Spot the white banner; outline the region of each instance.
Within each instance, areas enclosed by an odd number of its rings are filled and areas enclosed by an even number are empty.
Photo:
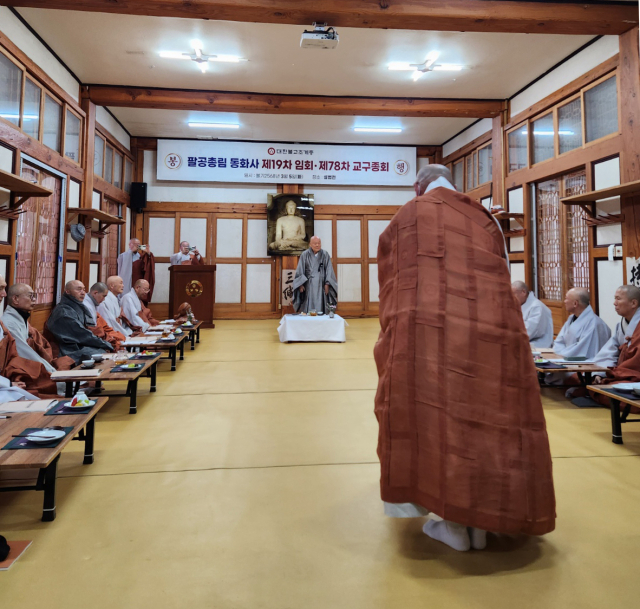
[[[322,184],[411,187],[415,181],[417,160],[416,147],[345,146],[185,140],[158,140],[157,180],[201,182]]]

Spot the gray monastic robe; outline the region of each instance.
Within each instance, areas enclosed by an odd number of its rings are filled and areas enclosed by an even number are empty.
[[[87,294],[82,302],[83,305],[87,310],[92,320],[92,326],[97,326],[97,304],[91,295],[92,294]]]
[[[553,348],[555,353],[564,357],[571,357],[580,356],[590,358],[594,357],[607,342],[611,335],[611,331],[605,322],[595,314],[590,305],[577,317],[570,315],[554,342]]]
[[[29,328],[28,324],[16,309],[8,305],[1,319],[15,340],[18,356],[41,363],[49,373],[57,371],[54,367],[36,353],[28,343],[29,334]]]
[[[129,292],[123,295],[121,299],[122,311],[126,317],[131,323],[133,325],[140,326],[145,333],[150,328],[150,324],[144,321],[139,315],[142,309],[142,304],[134,288],[132,288]]]
[[[338,298],[338,289],[337,280],[333,269],[330,255],[322,248],[316,255],[310,248],[301,254],[294,280],[293,287],[294,292],[293,305],[295,311],[307,313],[312,310],[318,312],[329,313],[329,304],[337,304]],[[324,286],[329,284],[329,294],[325,295]],[[305,288],[305,292],[300,292],[301,285]]]
[[[521,308],[526,329],[529,336],[530,342],[533,346],[544,348],[549,348],[553,346],[553,322],[551,310],[543,303],[534,296],[533,292],[530,292],[526,301]]]
[[[121,316],[121,305],[117,297],[110,291],[109,291],[106,298],[98,307],[97,311],[102,316],[106,323],[116,331],[127,337],[131,336],[133,334],[133,330],[128,326],[117,321]]]
[[[638,309],[628,324],[624,319],[617,324],[614,332],[609,340],[596,355],[594,359],[595,364],[605,367],[617,367],[621,349],[624,345],[629,343],[640,321],[640,309]]]
[[[127,293],[132,287],[132,267],[134,262],[140,259],[140,254],[131,250],[127,250],[119,255],[117,260],[118,274],[123,280],[124,288],[123,294]]]
[[[113,348],[109,343],[95,336],[88,327],[92,325],[92,318],[82,302],[65,293],[62,297],[60,302],[54,309],[46,325],[58,344],[61,355],[69,356],[78,363],[83,360],[90,359],[93,354],[112,352]]]

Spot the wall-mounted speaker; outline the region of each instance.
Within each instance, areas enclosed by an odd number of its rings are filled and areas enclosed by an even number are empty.
[[[147,202],[147,183],[143,182],[133,182],[131,185],[130,198],[132,211],[138,212],[142,212],[146,206]]]

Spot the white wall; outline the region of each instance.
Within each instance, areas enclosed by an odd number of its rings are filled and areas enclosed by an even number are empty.
[[[488,118],[485,118],[476,123],[459,135],[454,138],[443,146],[443,157],[446,157],[456,151],[465,146],[475,139],[483,135],[492,129],[492,119]]]
[[[15,16],[7,7],[0,7],[0,30],[23,52],[35,63],[56,83],[77,101],[79,100],[79,84],[69,72],[23,24]]]
[[[104,107],[98,106],[96,108],[96,119],[99,124],[110,132],[126,149],[130,150],[130,137],[124,129],[120,125],[107,111]]]
[[[555,70],[515,97],[511,101],[510,113],[512,118],[532,105],[543,99],[587,72],[593,69],[619,52],[619,41],[617,36],[605,36],[585,49],[580,53],[564,63]]]

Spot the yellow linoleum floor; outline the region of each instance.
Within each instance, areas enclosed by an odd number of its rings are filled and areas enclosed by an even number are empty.
[[[638,607],[640,587],[636,564],[640,554],[637,514],[640,503],[640,427],[626,426],[623,447],[610,443],[610,417],[605,409],[581,410],[572,407],[557,390],[544,390],[544,404],[551,439],[558,506],[557,531],[543,538],[490,538],[487,551],[458,553],[425,537],[421,531],[422,520],[385,519],[379,498],[373,401],[377,377],[371,351],[379,329],[377,320],[350,320],[346,344],[280,345],[275,322],[218,322],[215,330],[203,331],[202,342],[172,374],[167,363],[160,365],[158,393],[148,395],[148,381],[142,380],[137,416],[129,416],[126,400],[114,397],[99,416],[96,431],[96,463],[82,467],[81,444],[75,443],[63,453],[59,466],[58,517],[53,523],[41,523],[41,493],[0,493],[0,532],[10,539],[34,539],[32,547],[9,572],[0,573],[0,608],[67,609],[199,608],[233,609],[486,608],[555,608]]]

